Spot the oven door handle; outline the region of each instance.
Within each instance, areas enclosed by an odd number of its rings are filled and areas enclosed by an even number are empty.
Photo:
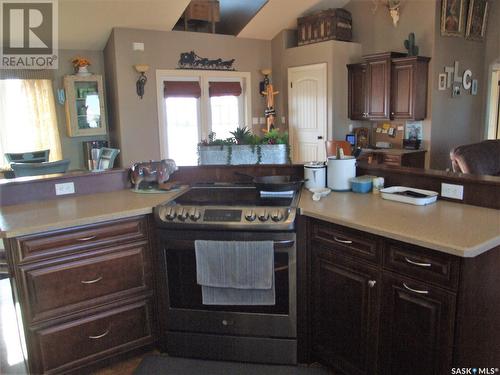
[[[274,248],[286,248],[293,247],[295,243],[295,241],[293,240],[277,240],[279,241],[274,241]]]

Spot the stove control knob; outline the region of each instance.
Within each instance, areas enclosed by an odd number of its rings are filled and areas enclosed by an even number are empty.
[[[200,219],[201,215],[199,210],[195,208],[191,210],[189,214],[189,218],[193,221],[198,221]]]
[[[264,222],[268,220],[269,218],[269,214],[265,210],[260,213],[259,213],[258,217],[260,221]]]
[[[182,221],[185,221],[188,217],[189,216],[188,212],[185,208],[181,208],[177,215],[177,218]]]
[[[276,222],[278,222],[282,220],[283,218],[283,213],[279,210],[275,210],[271,215],[271,219]]]
[[[174,220],[176,217],[176,211],[175,207],[167,207],[165,210],[165,218],[170,221]]]
[[[245,219],[250,222],[251,222],[255,221],[256,217],[256,215],[254,211],[252,210],[245,212]]]

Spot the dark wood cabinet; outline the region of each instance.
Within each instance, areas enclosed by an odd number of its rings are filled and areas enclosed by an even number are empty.
[[[392,60],[391,107],[390,117],[394,119],[423,120],[426,117],[427,101],[428,63],[430,59],[426,57],[414,56],[415,57],[398,58]]]
[[[367,115],[366,110],[366,85],[367,81],[366,76],[367,68],[366,64],[360,63],[362,64],[352,64],[348,65],[349,104],[348,111],[349,118],[355,120],[366,120]]]
[[[366,73],[367,83],[366,100],[367,106],[366,111],[368,120],[380,120],[389,119],[390,115],[390,99],[391,77],[391,58],[392,54],[381,54],[379,55],[373,55],[366,59],[367,63],[367,75]]]
[[[154,294],[151,269],[152,257],[148,216],[136,217],[13,238],[6,241],[15,290],[14,296],[19,304],[22,317],[28,357],[29,373],[44,374],[66,373],[89,366],[95,366],[117,355],[152,344],[155,340],[156,328],[154,317]]]
[[[449,373],[452,367],[482,366],[495,368],[500,360],[500,298],[498,290],[500,275],[497,268],[500,261],[500,245],[474,258],[463,258],[315,219],[299,217],[298,241],[306,247],[305,255],[299,257],[298,286],[309,307],[299,310],[298,327],[301,358],[309,362],[318,361],[343,374],[384,374],[437,375]]]
[[[350,374],[375,374],[377,361],[377,346],[378,314],[380,291],[380,272],[377,268],[334,255],[336,250],[318,246],[314,246],[312,256],[312,349],[316,359],[341,371]]]
[[[384,374],[391,375],[407,374],[412,375],[437,375],[449,373],[451,366],[455,316],[456,294],[444,290],[426,283],[407,278],[391,272],[384,272],[383,279],[383,299],[381,312],[382,322],[380,329],[380,365]]]
[[[407,57],[403,53],[389,52],[365,56],[362,63],[348,65],[348,106],[349,118],[355,120],[390,120],[395,119],[422,120],[426,117],[427,87],[427,74],[429,58],[419,56]]]

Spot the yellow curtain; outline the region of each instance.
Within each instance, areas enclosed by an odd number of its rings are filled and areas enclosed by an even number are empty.
[[[9,168],[3,153],[27,152],[50,149],[49,161],[62,160],[61,145],[58,128],[52,84],[51,80],[0,80],[0,167]]]

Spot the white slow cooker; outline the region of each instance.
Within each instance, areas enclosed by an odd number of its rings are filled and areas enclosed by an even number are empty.
[[[349,191],[351,187],[349,179],[356,176],[356,158],[353,156],[345,156],[344,158],[338,159],[334,156],[328,157],[327,186],[334,191]]]

